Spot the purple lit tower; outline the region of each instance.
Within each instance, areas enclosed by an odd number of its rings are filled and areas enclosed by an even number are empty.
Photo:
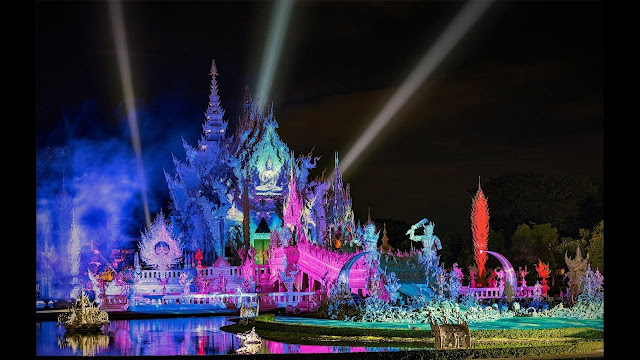
[[[205,263],[211,264],[219,257],[225,255],[224,250],[230,221],[226,221],[228,213],[232,206],[232,200],[228,195],[235,191],[236,178],[232,166],[234,162],[229,152],[229,143],[225,136],[228,122],[223,120],[224,112],[220,104],[216,80],[217,70],[213,61],[210,74],[212,75],[211,92],[203,126],[203,133],[196,149],[192,147],[183,139],[183,144],[186,154],[186,162],[173,159],[177,174],[173,178],[165,172],[165,177],[168,184],[171,201],[171,220],[176,232],[183,235],[186,252],[194,252],[201,248]]]

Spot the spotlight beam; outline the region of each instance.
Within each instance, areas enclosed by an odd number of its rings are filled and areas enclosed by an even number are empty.
[[[269,33],[267,43],[264,49],[263,58],[260,70],[260,77],[257,94],[258,100],[258,109],[262,110],[269,97],[272,83],[279,59],[284,38],[286,34],[286,30],[290,17],[293,1],[287,0],[284,0],[273,3],[275,8],[272,13]]]
[[[143,160],[142,158],[140,137],[131,76],[125,30],[121,4],[120,0],[109,0],[108,4],[119,68],[127,112],[127,118],[130,130],[132,144],[136,157],[136,164],[139,180],[141,184],[141,189],[146,225],[148,229],[151,223],[147,195],[147,191]]]
[[[374,119],[369,126],[352,147],[340,163],[343,175],[363,152],[422,83],[432,74],[435,69],[468,31],[473,24],[478,20],[490,5],[493,0],[470,0],[455,17],[435,43],[425,54],[412,71]]]

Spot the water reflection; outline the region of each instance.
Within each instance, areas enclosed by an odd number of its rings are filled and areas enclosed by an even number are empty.
[[[58,345],[61,349],[70,348],[75,355],[90,356],[94,356],[103,350],[108,349],[110,337],[101,333],[91,334],[85,334],[64,332],[64,335],[57,334]]]
[[[241,354],[257,354],[260,350],[262,346],[261,345],[263,344],[259,343],[249,344],[244,343],[242,347],[236,350],[236,353]]]
[[[242,347],[236,350],[237,353],[242,354],[254,354],[258,353],[261,348],[262,340],[256,332],[253,326],[252,330],[241,333],[235,334],[241,339],[242,343]]]
[[[57,328],[54,321],[36,322],[36,356],[154,356],[235,354],[237,350],[243,348],[242,352],[257,354],[316,353],[360,352],[369,351],[397,351],[397,348],[304,345],[283,343],[275,341],[263,340],[261,344],[244,344],[237,335],[221,331],[220,327],[229,324],[230,317],[216,316],[212,317],[199,317],[160,319],[128,320],[113,320],[103,334],[85,335],[71,335],[62,328]]]
[[[120,355],[147,355],[154,356],[177,355],[212,355],[233,353],[241,342],[234,334],[227,333],[219,330],[220,327],[228,323],[227,317],[202,317],[200,318],[154,319],[144,320],[117,320],[112,323],[114,341],[120,350]]]

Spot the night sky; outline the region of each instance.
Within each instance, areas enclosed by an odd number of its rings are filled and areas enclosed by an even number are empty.
[[[412,223],[426,217],[436,223],[436,234],[469,228],[470,190],[477,184],[479,174],[485,180],[516,170],[556,171],[571,175],[582,175],[601,185],[603,176],[603,99],[604,3],[600,2],[544,2],[496,1],[344,176],[350,185],[356,219],[366,220],[368,206],[373,218],[396,218]],[[312,153],[323,156],[314,175],[333,171],[333,151],[343,156],[463,5],[459,2],[355,2],[298,2],[294,4],[271,95],[281,138],[298,154]],[[245,85],[255,91],[272,9],[272,2],[170,2],[139,1],[123,3],[134,90],[141,115],[142,150],[147,158],[153,214],[169,201],[162,168],[173,174],[172,153],[184,160],[181,138],[196,146],[208,101],[211,59],[217,61],[219,94],[232,132],[235,128]],[[38,148],[62,145],[71,138],[114,138],[131,144],[121,115],[123,98],[107,2],[37,2],[36,139]]]

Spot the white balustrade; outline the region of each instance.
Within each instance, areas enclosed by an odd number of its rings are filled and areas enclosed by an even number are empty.
[[[459,293],[461,295],[468,294],[478,299],[500,299],[503,295],[504,291],[504,287],[481,288],[473,288],[464,286],[460,288]],[[534,294],[534,286],[529,286],[527,287],[517,287],[515,293],[515,298],[533,298]]]

